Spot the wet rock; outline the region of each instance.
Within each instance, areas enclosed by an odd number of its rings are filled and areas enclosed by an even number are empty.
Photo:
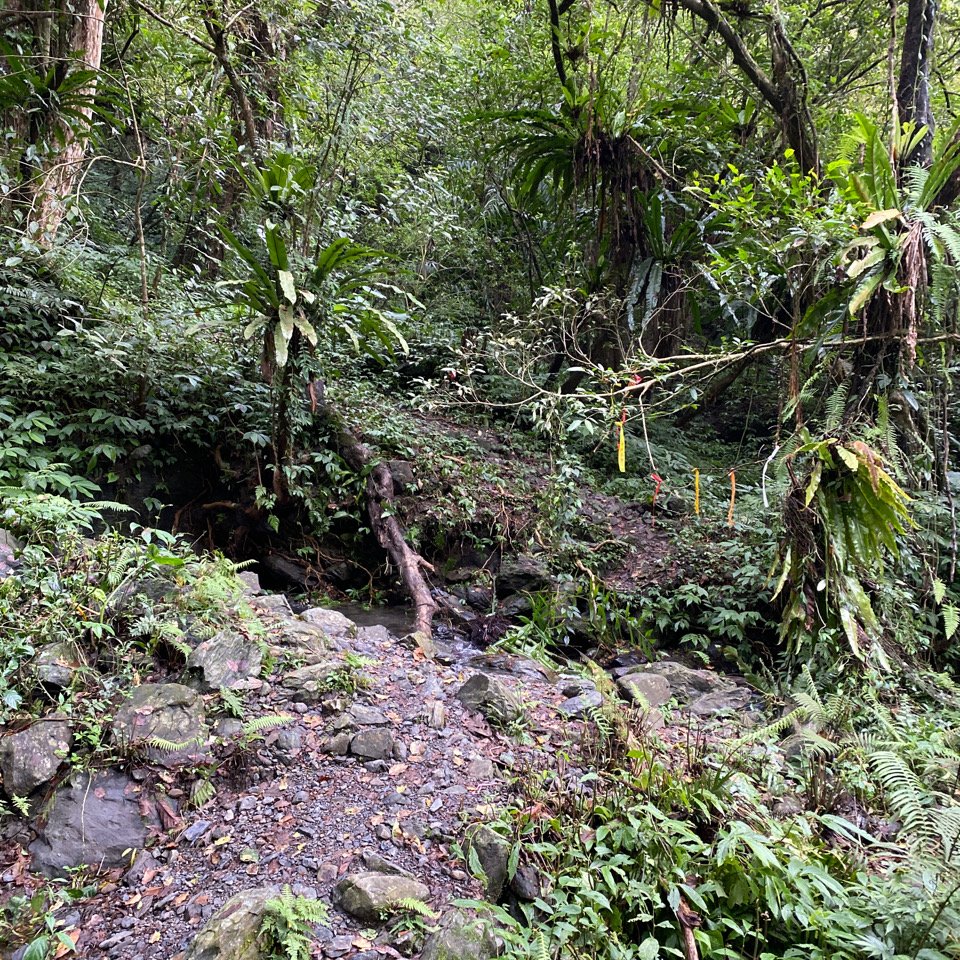
[[[501,652],[489,652],[476,655],[469,660],[469,667],[487,673],[498,674],[550,683],[554,683],[557,678],[554,672],[540,663],[526,656]]]
[[[332,897],[334,903],[347,913],[364,922],[375,922],[390,914],[397,902],[406,899],[426,900],[429,896],[429,889],[424,884],[406,877],[369,872],[346,876],[334,889]]]
[[[466,838],[465,850],[469,863],[475,858],[479,863],[486,878],[484,882],[487,899],[493,902],[499,901],[508,877],[508,863],[510,847],[507,841],[488,826],[483,825],[471,831]]]
[[[69,751],[72,740],[71,724],[58,716],[37,721],[28,728],[0,739],[0,772],[3,778],[3,787],[9,797],[26,797],[37,788],[52,779]]]
[[[530,555],[517,555],[519,556],[504,558],[497,576],[496,584],[498,596],[504,597],[518,593],[533,593],[550,589],[553,581],[544,562]]]
[[[383,728],[369,728],[361,731],[354,736],[350,743],[350,752],[359,757],[372,760],[386,760],[392,756],[395,738],[390,730]]]
[[[356,634],[356,639],[362,643],[371,645],[392,644],[397,642],[397,638],[393,635],[387,627],[377,624],[357,628]]]
[[[722,713],[739,712],[749,705],[752,700],[752,695],[748,689],[737,686],[730,690],[720,690],[705,695],[694,700],[688,708],[690,713],[696,716],[709,716]]]
[[[275,886],[244,891],[229,899],[211,918],[193,941],[187,951],[184,960],[260,960],[261,956],[258,935],[267,902],[277,896],[279,891]]]
[[[497,940],[489,921],[481,918],[473,917],[461,910],[453,910],[444,914],[437,930],[427,937],[420,960],[491,960],[499,954]]]
[[[621,677],[616,682],[617,686],[627,699],[645,708],[656,708],[665,704],[671,699],[672,691],[670,684],[665,678],[657,674],[643,673],[631,673]]]
[[[85,664],[75,644],[66,641],[62,641],[44,646],[39,650],[32,663],[32,670],[38,681],[48,686],[60,689],[66,689],[71,685],[75,671]]]
[[[40,829],[38,838],[30,847],[33,868],[50,877],[66,876],[67,868],[84,865],[111,868],[129,863],[130,851],[143,848],[147,835],[147,828],[140,814],[140,787],[129,777],[114,770],[93,774],[77,774],[70,783],[59,788],[45,809],[46,821]]]
[[[354,703],[348,710],[348,715],[357,726],[370,726],[385,725],[389,722],[387,717],[378,709],[361,704]]]
[[[182,684],[145,684],[135,688],[129,700],[120,707],[112,725],[113,740],[123,748],[145,744],[147,757],[166,766],[176,766],[189,756],[201,753],[207,733],[202,699],[197,692]],[[154,738],[184,746],[174,749],[165,749],[147,744]]]
[[[456,695],[457,699],[470,709],[480,712],[492,723],[506,725],[519,719],[522,714],[522,707],[518,696],[500,680],[482,673],[478,673],[469,678],[460,688]]]
[[[356,624],[351,620],[338,611],[321,607],[306,609],[301,615],[303,620],[322,629],[325,634],[332,637],[355,637],[357,630]]]
[[[185,683],[204,692],[216,691],[223,687],[233,688],[245,680],[259,675],[262,663],[262,654],[259,644],[254,640],[238,632],[224,630],[213,637],[200,643],[191,653],[186,662]]]
[[[525,616],[529,616],[533,610],[533,605],[530,597],[523,594],[516,594],[505,599],[498,607],[500,613],[504,616],[513,620]]]
[[[589,690],[578,695],[572,696],[558,705],[559,711],[572,719],[578,719],[588,715],[603,705],[603,697],[597,690]]]
[[[331,738],[326,745],[326,749],[331,755],[338,756],[345,756],[349,751],[353,735],[349,733],[341,733]]]
[[[300,700],[309,704],[319,702],[330,689],[329,679],[343,667],[339,662],[329,660],[305,666],[287,673],[281,681],[281,686],[289,698]]]
[[[395,460],[387,461],[387,466],[393,479],[394,491],[399,494],[404,493],[416,487],[416,479],[413,466],[409,461]]]

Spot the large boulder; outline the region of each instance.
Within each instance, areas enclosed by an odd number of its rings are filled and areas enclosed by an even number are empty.
[[[140,813],[140,799],[141,787],[125,774],[115,771],[105,771],[93,774],[77,774],[71,782],[58,788],[45,810],[38,837],[29,847],[33,868],[50,877],[66,877],[68,868],[84,865],[107,868],[117,867],[129,862],[131,851],[143,848],[147,837],[147,827]]]
[[[424,884],[407,877],[371,872],[367,872],[347,876],[334,887],[332,898],[334,903],[347,913],[364,922],[376,922],[395,911],[398,903],[403,900],[414,900],[425,901],[429,896],[429,888]]]
[[[123,748],[142,746],[149,758],[166,766],[177,766],[189,757],[203,752],[207,733],[202,699],[198,693],[184,684],[145,684],[135,688],[128,701],[123,704],[117,712],[112,727],[113,740]],[[150,742],[155,739],[178,746],[158,746]]]
[[[482,918],[473,917],[461,910],[452,910],[443,916],[436,931],[429,936],[424,945],[421,960],[491,960],[499,954],[499,947],[490,922]]]
[[[26,797],[37,788],[52,779],[69,751],[72,739],[72,730],[69,722],[59,716],[39,720],[26,729],[6,736],[0,742],[0,772],[3,778],[4,789],[9,797]]]
[[[355,623],[338,611],[321,607],[306,609],[301,615],[304,621],[320,628],[327,635],[331,637],[352,637],[356,635],[357,627]]]
[[[691,668],[672,660],[665,660],[654,663],[642,665],[619,679],[623,681],[636,676],[658,676],[668,683],[672,696],[684,703],[694,700],[706,694],[710,694],[720,691],[729,692],[737,687],[732,681],[709,670]]]
[[[276,886],[243,891],[230,898],[208,921],[192,942],[185,955],[184,960],[260,960],[261,954],[258,936],[267,902],[280,894]]]
[[[519,719],[522,714],[522,707],[519,697],[500,680],[482,673],[472,675],[461,687],[455,696],[466,706],[481,713],[493,724],[506,725]]]
[[[258,643],[253,639],[238,632],[225,630],[199,644],[191,653],[186,664],[185,683],[206,692],[218,690],[222,687],[232,688],[259,674],[262,663],[262,652]]]
[[[651,673],[638,672],[628,674],[619,678],[616,682],[617,686],[626,699],[646,709],[656,708],[665,704],[671,699],[672,691],[670,684],[665,678],[657,674]]]
[[[501,597],[523,592],[530,593],[548,590],[552,587],[553,582],[545,563],[534,557],[527,555],[505,558],[502,562],[497,577],[496,584],[497,594]]]

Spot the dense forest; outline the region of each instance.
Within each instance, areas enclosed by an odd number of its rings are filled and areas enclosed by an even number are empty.
[[[960,110],[960,5],[954,0],[142,0],[1,0],[0,34],[0,957],[225,960],[542,957],[569,960],[852,958],[935,960],[960,956],[960,586],[957,578],[960,481]]]

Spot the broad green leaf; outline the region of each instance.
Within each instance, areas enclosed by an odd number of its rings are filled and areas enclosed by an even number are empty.
[[[293,309],[291,306],[285,304],[280,307],[279,312],[279,328],[282,332],[284,338],[287,342],[292,338],[295,326],[295,319]]]
[[[297,300],[297,291],[293,275],[289,270],[281,269],[278,272],[278,277],[282,292],[291,305],[295,304]]]
[[[273,337],[275,357],[277,365],[282,367],[286,365],[288,356],[287,344],[287,340],[284,335],[281,325],[277,324],[274,328],[274,337]]]
[[[884,210],[876,211],[868,216],[860,226],[860,231],[866,231],[894,219],[904,220],[900,210],[893,208],[889,208]]]
[[[312,324],[301,315],[294,316],[294,321],[297,327],[306,338],[311,345],[315,347],[318,342],[318,336]]]
[[[862,275],[868,269],[883,261],[887,255],[885,251],[881,246],[872,250],[862,258],[851,263],[847,270],[847,276],[851,279],[855,279]]]
[[[851,451],[837,444],[835,450],[840,458],[850,471],[855,473],[858,469],[860,464],[859,458]],[[807,502],[809,503],[809,498]]]

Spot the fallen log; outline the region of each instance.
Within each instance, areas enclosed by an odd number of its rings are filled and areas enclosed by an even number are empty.
[[[355,428],[346,424],[336,408],[329,401],[320,404],[320,411],[332,428],[341,454],[351,468],[359,473],[369,470],[366,486],[367,508],[374,534],[397,568],[404,587],[411,599],[414,609],[414,630],[432,638],[432,622],[437,606],[423,571],[433,571],[433,567],[408,545],[405,531],[394,513],[394,479],[387,462],[376,463],[375,453],[363,442]]]

